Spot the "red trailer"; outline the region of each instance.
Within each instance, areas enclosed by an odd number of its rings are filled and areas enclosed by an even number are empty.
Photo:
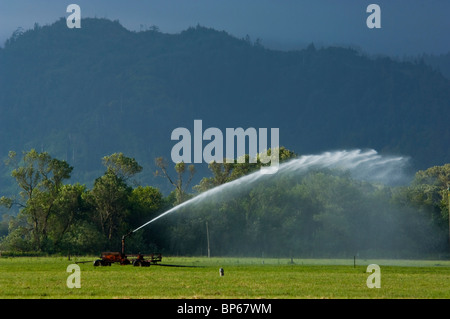
[[[156,264],[162,260],[161,254],[152,254],[146,259],[143,254],[135,254],[125,255],[125,238],[131,235],[133,233],[131,232],[126,235],[122,236],[122,252],[102,252],[100,259],[95,260],[93,264],[95,266],[111,266],[112,263],[118,263],[122,265],[126,265],[131,264],[134,266],[142,266],[147,267],[152,264]],[[136,257],[135,259],[130,260],[127,256]]]
[[[161,254],[152,254],[146,258],[143,254],[136,254],[126,255],[119,252],[102,252],[100,259],[94,260],[94,266],[111,266],[112,263],[118,263],[122,265],[127,265],[131,264],[134,266],[140,266],[147,267],[152,264],[156,264],[162,260]],[[137,257],[130,260],[128,257]]]

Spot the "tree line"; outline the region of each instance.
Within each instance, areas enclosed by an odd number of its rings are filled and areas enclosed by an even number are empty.
[[[412,182],[406,186],[387,186],[353,179],[349,173],[329,169],[313,170],[301,175],[281,176],[263,180],[230,197],[210,196],[200,205],[188,205],[133,234],[127,242],[127,252],[159,252],[172,255],[207,255],[207,239],[213,255],[228,255],[326,257],[339,256],[422,257],[448,255],[449,208],[447,188],[450,181],[450,163],[417,172]],[[19,213],[4,215],[0,225],[0,250],[15,252],[30,252],[70,254],[96,254],[105,250],[120,251],[120,237],[171,208],[199,194],[253,172],[261,167],[262,163],[209,163],[210,175],[191,188],[192,177],[196,172],[194,166],[177,163],[172,168],[164,158],[155,159],[158,170],[155,174],[164,177],[173,187],[173,191],[166,197],[157,187],[137,185],[133,178],[143,170],[135,159],[118,152],[102,158],[105,173],[96,179],[90,189],[85,185],[68,183],[73,169],[69,163],[33,149],[20,155],[10,151],[7,162],[19,190],[16,196],[1,197],[0,202],[3,206]],[[293,152],[281,147],[280,163],[298,156]]]
[[[15,197],[1,197],[0,203],[10,209],[14,207],[19,207],[18,215],[3,217],[3,228],[8,224],[7,235],[2,238],[1,244],[3,249],[15,251],[31,251],[53,253],[58,252],[93,253],[103,249],[114,248],[116,242],[131,226],[144,220],[147,216],[160,210],[167,204],[160,191],[152,186],[132,187],[130,181],[132,177],[140,172],[142,168],[135,159],[127,157],[121,153],[115,153],[102,159],[106,169],[104,174],[96,179],[91,190],[78,183],[73,185],[66,183],[73,169],[66,161],[53,158],[46,152],[38,152],[32,148],[19,159],[15,152],[10,152],[7,162],[7,166],[12,166],[12,176],[16,181],[20,191]]]

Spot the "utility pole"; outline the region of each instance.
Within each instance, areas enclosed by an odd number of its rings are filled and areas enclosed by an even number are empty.
[[[206,224],[207,240],[207,246],[208,254],[208,258],[210,258],[210,245],[209,234],[208,223],[206,220]]]

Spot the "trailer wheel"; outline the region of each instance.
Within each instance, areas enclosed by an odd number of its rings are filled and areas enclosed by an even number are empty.
[[[137,259],[133,261],[133,266],[138,267],[142,266],[142,262],[138,259]]]
[[[101,265],[102,264],[102,260],[95,260],[93,264],[93,266],[97,266],[96,267]]]

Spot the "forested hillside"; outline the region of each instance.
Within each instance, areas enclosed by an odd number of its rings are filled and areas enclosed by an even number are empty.
[[[422,169],[450,162],[449,136],[450,100],[450,82],[443,75],[422,63],[398,62],[386,57],[369,57],[351,49],[335,47],[316,49],[312,43],[306,50],[283,52],[266,49],[260,41],[234,38],[225,32],[196,26],[177,34],[165,34],[154,28],[140,32],[128,31],[117,22],[103,19],[84,19],[82,29],[67,29],[65,20],[61,19],[53,24],[14,34],[0,51],[0,158],[6,158],[10,149],[19,153],[34,148],[66,161],[74,167],[71,180],[90,183],[103,173],[100,158],[115,152],[122,152],[138,160],[144,168],[139,176],[140,181],[163,187],[165,180],[154,178],[154,158],[161,156],[168,158],[175,142],[170,139],[171,131],[178,127],[193,128],[193,119],[202,119],[204,127],[233,128],[263,127],[280,129],[280,144],[300,154],[347,148],[373,148],[380,152],[410,156],[415,169]],[[13,183],[8,168],[1,166],[2,189],[8,189]]]
[[[425,54],[421,56],[421,57],[425,63],[433,67],[438,70],[445,76],[450,79],[450,52],[446,54],[435,55],[431,54]]]
[[[303,51],[279,51],[266,49],[260,40],[238,39],[225,32],[197,26],[176,34],[164,34],[155,27],[139,32],[130,32],[117,22],[104,19],[84,19],[82,29],[68,29],[64,18],[48,26],[36,26],[31,30],[15,32],[0,51],[0,212],[9,212],[0,219],[0,249],[13,252],[72,253],[95,253],[104,249],[116,249],[122,235],[197,194],[237,179],[259,168],[260,163],[205,164],[193,166],[171,162],[171,132],[180,126],[193,130],[194,120],[202,120],[203,128],[280,128],[281,162],[307,154],[340,149],[374,149],[381,155],[397,155],[410,158],[411,183],[404,185],[386,185],[352,178],[347,172],[333,169],[311,170],[298,175],[279,175],[258,183],[231,199],[217,199],[202,206],[190,207],[159,221],[130,239],[128,249],[136,251],[160,250],[169,254],[205,254],[205,222],[210,226],[211,247],[216,255],[329,256],[387,256],[391,257],[444,256],[448,251],[448,186],[450,173],[450,80],[424,62],[402,62],[386,57],[371,57],[349,48],[333,47],[316,49],[313,43]]]

